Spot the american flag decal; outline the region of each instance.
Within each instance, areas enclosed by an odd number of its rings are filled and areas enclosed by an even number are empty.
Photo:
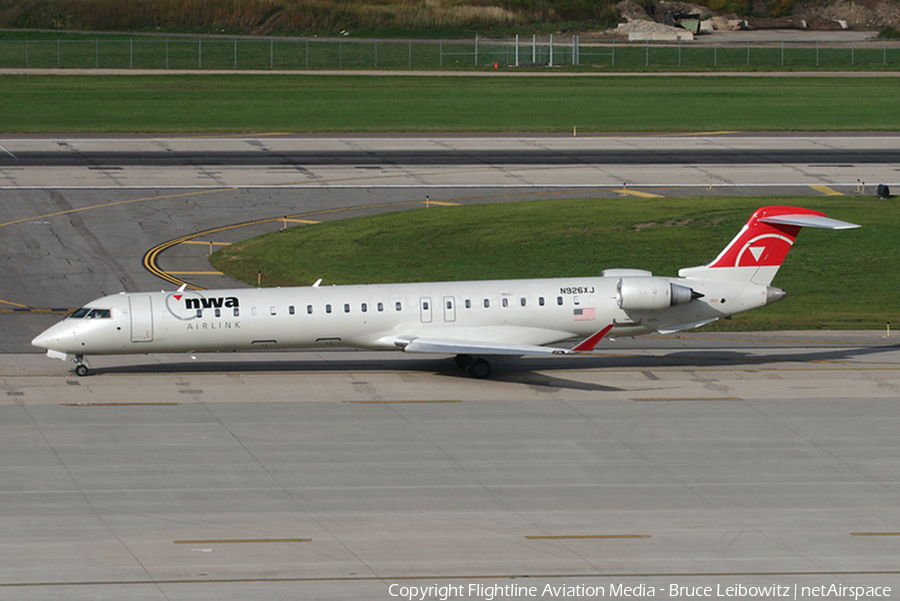
[[[580,309],[574,309],[574,321],[596,321],[596,312],[595,308],[586,308]]]

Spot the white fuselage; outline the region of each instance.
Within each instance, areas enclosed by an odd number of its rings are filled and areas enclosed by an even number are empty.
[[[559,354],[592,351],[604,335],[671,334],[782,300],[785,292],[769,285],[801,228],[852,229],[857,225],[832,219],[818,212],[796,207],[772,206],[759,208],[727,246],[710,264],[681,269],[677,278],[661,277],[640,269],[607,269],[599,277],[416,283],[375,285],[195,291],[124,293],[95,300],[36,337],[32,343],[58,359],[75,358],[77,375],[88,375],[84,355],[317,347],[333,345],[427,353],[456,354],[458,364],[477,377],[488,377],[491,368],[483,356],[500,355]],[[582,340],[569,350],[546,346],[571,339]]]
[[[315,347],[337,345],[374,349],[402,350],[415,338],[466,341],[476,340],[488,346],[495,343],[504,355],[503,345],[545,345],[590,335],[612,323],[614,335],[632,335],[684,329],[767,304],[769,286],[678,278],[628,276],[606,277],[423,283],[136,293],[123,293],[100,298],[88,304],[84,309],[98,309],[97,316],[68,317],[33,340],[35,345],[69,355],[142,353]],[[650,310],[622,308],[622,281],[644,283],[652,281],[656,285],[674,283],[702,294],[698,299]]]

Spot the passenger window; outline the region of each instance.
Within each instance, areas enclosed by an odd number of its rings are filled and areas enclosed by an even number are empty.
[[[276,316],[276,308],[275,306],[271,306],[270,309],[270,314],[274,316],[275,314]]]
[[[344,307],[344,311],[345,313],[349,313],[350,311],[350,306],[349,304],[345,304]]]
[[[377,311],[379,312],[383,312],[384,308],[383,304],[384,303],[381,302],[377,303]]]
[[[258,314],[258,310],[255,306],[251,308],[251,315],[253,316],[257,316]]]
[[[361,312],[365,313],[366,311],[367,313],[367,303],[362,303],[361,306]]]
[[[471,301],[470,299],[466,299],[465,302],[465,307],[466,309],[470,309],[472,305]]]
[[[395,308],[398,312],[402,310],[402,306],[401,302],[397,301],[395,304]]]
[[[539,306],[545,306],[545,301],[544,297],[539,297],[538,302]]]
[[[484,298],[484,306],[485,308],[489,308],[490,306],[490,300],[486,298],[485,300]]]
[[[557,299],[557,304],[561,306],[563,305],[563,298],[562,296],[558,296]]]
[[[526,299],[527,298],[524,297],[520,298],[520,305],[523,307],[527,306],[526,305]]]
[[[221,318],[221,310],[220,308],[216,308],[214,311],[215,317],[219,318],[220,316]]]
[[[307,308],[307,312],[308,314],[312,314],[313,312],[313,307],[312,305],[308,305]]]
[[[239,317],[240,315],[240,310],[238,307],[234,307],[233,309],[233,313],[234,317]]]
[[[196,309],[196,318],[202,318],[202,309]]]
[[[509,299],[504,297],[502,300],[502,306],[505,308],[509,306]]]
[[[332,312],[332,307],[330,304],[326,304],[325,309],[326,313],[329,314]]]
[[[574,305],[580,305],[580,299],[578,296],[574,296],[573,299]]]
[[[288,309],[288,313],[291,315],[294,315],[295,313],[295,307],[292,305],[290,305]]]
[[[429,308],[429,303],[426,301],[424,301],[423,304],[423,309],[427,311]]]

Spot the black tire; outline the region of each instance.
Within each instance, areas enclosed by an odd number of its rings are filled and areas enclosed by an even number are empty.
[[[75,372],[77,376],[82,377],[87,376],[90,372],[89,368],[83,364],[78,364],[75,368]]]
[[[478,379],[485,379],[490,376],[492,371],[490,363],[483,359],[479,358],[472,362],[467,369],[469,374]]]

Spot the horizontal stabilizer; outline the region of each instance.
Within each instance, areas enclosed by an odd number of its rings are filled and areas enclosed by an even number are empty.
[[[862,227],[859,225],[818,215],[802,214],[796,214],[794,215],[780,215],[760,217],[757,221],[775,225],[783,225],[837,230],[852,229]]]

